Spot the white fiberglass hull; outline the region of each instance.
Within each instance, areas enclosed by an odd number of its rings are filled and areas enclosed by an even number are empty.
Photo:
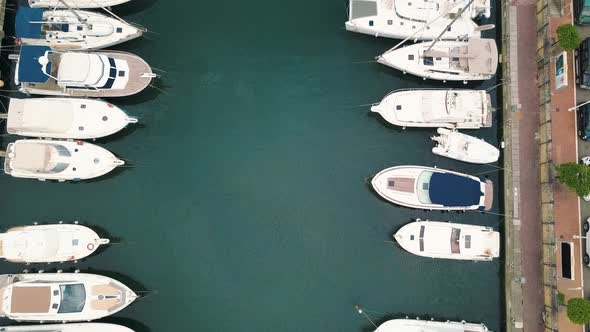
[[[95,139],[111,135],[123,129],[130,123],[136,123],[137,119],[130,117],[115,105],[104,101],[92,99],[64,98],[29,98],[23,99],[11,98],[8,111],[7,128],[8,133],[22,136],[67,139]]]
[[[125,3],[130,0],[62,0],[64,1],[56,0],[29,0],[28,2],[30,7],[35,8],[68,8],[68,6],[71,8],[98,8],[109,7]]]
[[[91,229],[85,226],[68,224],[50,224],[48,225],[38,225],[15,227],[7,230],[6,233],[0,234],[0,243],[2,250],[1,257],[11,262],[18,263],[50,263],[70,261],[75,261],[86,257],[94,253],[100,245],[109,243],[109,239],[102,239]]]
[[[490,96],[483,90],[455,90],[433,89],[419,89],[415,90],[400,90],[394,91],[385,96],[381,102],[372,106],[371,111],[380,114],[388,122],[394,125],[404,127],[439,127],[465,129],[476,129],[492,126],[492,112]]]
[[[380,325],[375,332],[489,332],[488,328],[482,324],[468,323],[463,321],[459,322],[446,321],[446,322],[431,321],[412,319],[392,319]]]
[[[124,164],[124,162],[102,147],[81,141],[32,140],[19,140],[13,143],[8,144],[6,154],[4,172],[14,177],[38,179],[38,180],[77,181],[99,177]]]
[[[8,326],[1,327],[1,332],[74,332],[134,332],[134,331],[124,326],[105,323],[73,323],[69,324],[56,324],[34,325]]]
[[[432,149],[432,153],[445,157],[465,162],[478,164],[495,163],[499,158],[500,153],[499,149],[481,139],[461,133],[443,128],[439,128],[437,132],[440,136],[433,137],[432,139],[439,143]]]
[[[494,232],[492,228],[488,227],[453,223],[447,222],[425,221],[418,220],[418,221],[407,224],[397,231],[394,238],[399,245],[405,250],[415,255],[425,257],[443,259],[465,260],[476,261],[490,261],[494,258],[499,257],[500,238],[498,232]]]

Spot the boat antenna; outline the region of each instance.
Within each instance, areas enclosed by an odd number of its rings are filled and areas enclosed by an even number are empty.
[[[91,29],[91,27],[87,20],[82,18],[72,7],[63,0],[57,0],[61,3],[70,11],[74,14],[79,21],[85,25],[89,29]]]
[[[429,52],[435,44],[449,28],[450,27],[455,23],[458,18],[462,16],[462,15],[471,5],[475,0],[470,0],[457,14],[453,19],[441,32],[433,41],[431,45],[426,49],[425,53]]]
[[[377,330],[378,328],[378,327],[365,312],[359,305],[355,305],[355,309],[356,311],[359,315],[363,315]]]

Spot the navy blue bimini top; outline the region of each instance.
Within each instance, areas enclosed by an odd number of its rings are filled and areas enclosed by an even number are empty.
[[[448,173],[433,172],[430,180],[429,189],[429,195],[432,203],[451,207],[479,205],[480,198],[482,194],[480,188],[480,181],[475,180],[466,177]]]

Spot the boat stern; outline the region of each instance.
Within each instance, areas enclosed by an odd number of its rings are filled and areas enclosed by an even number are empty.
[[[376,0],[349,0],[347,7],[347,11],[348,19],[345,23],[345,27],[347,31],[374,35],[378,35],[374,26],[375,19],[378,13],[378,5]]]
[[[489,179],[485,181],[484,187],[484,191],[480,205],[485,211],[490,211],[493,205],[493,182]]]

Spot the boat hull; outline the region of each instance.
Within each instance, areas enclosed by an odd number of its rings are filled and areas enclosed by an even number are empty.
[[[121,4],[128,2],[130,0],[69,0],[65,2],[69,7],[74,8],[79,8],[94,9],[98,8],[109,7]],[[28,0],[29,6],[33,8],[67,8],[67,6],[62,2],[58,0]]]
[[[442,128],[437,129],[439,136],[432,139],[442,142],[433,147],[432,152],[435,154],[452,159],[475,164],[484,164],[497,162],[499,158],[500,153],[499,149],[481,139],[461,133]]]
[[[390,320],[380,325],[375,332],[426,332],[424,331],[433,332],[489,332],[488,328],[483,324],[468,323],[464,321],[460,322],[446,321],[447,322],[429,321],[414,319],[393,319],[395,320]]]
[[[2,332],[45,332],[49,331],[54,332],[134,332],[134,331],[124,326],[106,323],[73,323],[69,324],[56,324],[34,325],[8,326],[2,326]]]

